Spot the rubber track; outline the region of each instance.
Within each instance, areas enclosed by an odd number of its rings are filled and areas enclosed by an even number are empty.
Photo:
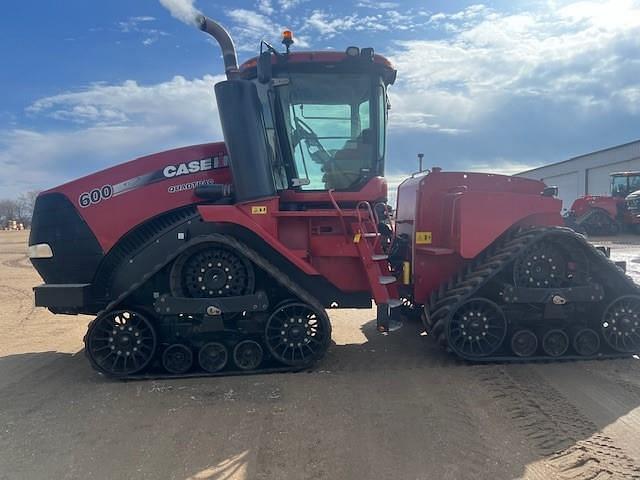
[[[558,472],[558,477],[577,480],[584,479],[640,479],[640,467],[608,436],[600,431],[599,427],[586,417],[558,391],[547,383],[534,372],[527,370],[508,371],[505,367],[477,367],[479,380],[488,390],[496,401],[537,451],[551,468]]]
[[[509,232],[500,240],[489,247],[464,273],[460,273],[449,282],[446,287],[433,294],[428,305],[425,305],[425,326],[428,332],[434,336],[440,345],[448,349],[446,337],[446,327],[449,314],[465,301],[471,298],[492,279],[524,253],[529,246],[543,239],[562,237],[578,242],[588,256],[590,270],[598,271],[598,276],[606,281],[617,283],[615,289],[618,295],[629,294],[640,294],[640,288],[612,261],[588,242],[584,236],[566,227],[533,227]],[[481,357],[470,357],[454,352],[459,357],[472,362],[525,362],[571,360],[591,360],[609,358],[625,358],[634,354],[624,353],[598,353],[592,356],[566,355],[561,357],[535,356],[525,358],[513,355],[504,355]]]
[[[617,220],[611,218],[604,210],[600,209],[592,209],[586,213],[582,216],[575,220],[575,225],[580,228],[584,229],[589,235],[614,235],[619,232],[619,228]],[[597,214],[604,214],[609,220],[609,228],[606,232],[602,231],[593,230],[594,225],[593,225],[588,221]],[[615,230],[613,229],[615,224]]]
[[[92,325],[103,313],[114,309],[171,261],[184,251],[200,243],[218,243],[226,245],[239,252],[264,271],[302,302],[310,305],[319,313],[327,317],[328,331],[328,338],[331,339],[331,326],[323,305],[313,296],[290,279],[287,275],[258,253],[232,237],[220,234],[210,234],[198,238],[196,242],[191,242],[169,256],[163,261],[157,264],[151,271],[144,275],[142,280],[134,284],[105,307],[90,324],[87,330],[88,332]],[[244,371],[238,370],[210,373],[203,371],[193,372],[177,375],[168,373],[164,374],[136,374],[124,377],[116,376],[109,376],[120,380],[138,379],[187,378],[191,377],[252,375],[258,373],[293,372],[309,369],[310,365],[303,368],[296,366],[292,367],[286,366],[273,368]],[[87,334],[84,338],[85,348],[85,354],[89,359],[94,369],[101,371],[87,353]],[[326,350],[313,362],[317,363],[325,354]]]

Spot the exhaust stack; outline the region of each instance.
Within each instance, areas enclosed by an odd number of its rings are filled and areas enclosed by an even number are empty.
[[[220,25],[218,23],[203,15],[197,15],[196,21],[200,29],[214,37],[219,44],[223,54],[223,60],[226,74],[228,79],[230,80],[238,76],[237,53],[233,41],[227,31]]]

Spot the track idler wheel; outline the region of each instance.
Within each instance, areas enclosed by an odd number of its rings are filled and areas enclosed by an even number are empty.
[[[633,353],[640,352],[640,297],[635,295],[626,295],[618,298],[611,303],[606,309],[603,315],[601,323],[601,329],[604,339],[610,347],[619,352],[628,353]]]
[[[480,357],[489,356],[500,348],[505,338],[507,331],[507,323],[502,309],[496,304],[485,298],[475,298],[466,301],[450,314],[447,329],[447,336],[448,346],[455,352],[464,357]]]
[[[324,355],[329,345],[331,328],[328,318],[324,311],[318,312],[311,305],[293,301],[279,305],[268,319],[265,329],[265,342],[269,351],[274,358],[283,364],[296,367],[308,367]]]
[[[538,340],[536,335],[533,331],[526,329],[521,329],[514,333],[511,339],[511,348],[514,354],[520,357],[530,357],[536,353],[538,346]]]
[[[551,357],[559,357],[565,354],[569,346],[569,338],[565,331],[560,329],[551,329],[544,334],[542,342],[542,348],[545,354]]]
[[[545,288],[560,287],[565,279],[566,259],[561,250],[549,240],[544,240],[534,244],[526,250],[524,254],[516,261],[513,268],[514,284],[519,287],[538,288]]]
[[[595,330],[588,328],[584,328],[577,331],[573,338],[572,344],[574,349],[579,355],[587,357],[588,356],[593,356],[597,354],[600,348],[600,338],[598,334]]]
[[[193,353],[190,348],[183,344],[174,344],[166,348],[162,356],[162,362],[163,366],[169,373],[176,374],[182,374],[187,372],[193,366]]]
[[[194,298],[211,298],[246,295],[253,292],[255,284],[255,276],[252,264],[242,255],[228,247],[214,243],[207,243],[186,251],[177,259],[172,268],[170,279],[172,293],[177,296],[184,296]]]
[[[233,359],[236,366],[242,370],[248,371],[257,369],[263,360],[263,350],[260,344],[252,340],[245,340],[238,343],[233,350]]]
[[[228,350],[222,343],[216,342],[211,342],[202,346],[199,351],[198,358],[199,364],[202,369],[210,373],[215,373],[221,371],[226,366],[228,359]]]
[[[156,333],[150,321],[140,313],[130,310],[116,310],[105,313],[92,322],[85,338],[85,349],[94,368],[109,376],[124,377],[140,372],[147,367],[155,355],[156,347]]]

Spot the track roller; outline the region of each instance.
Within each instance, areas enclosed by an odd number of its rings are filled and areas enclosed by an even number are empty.
[[[459,305],[449,316],[447,332],[447,338],[449,347],[467,357],[480,357],[490,355],[499,349],[505,338],[507,331],[507,322],[502,310],[496,303],[484,298],[473,298]]]
[[[616,298],[606,309],[603,315],[601,324],[603,337],[610,347],[619,352],[636,352],[640,351],[640,296],[634,295],[626,295]]]
[[[514,333],[511,339],[511,348],[514,354],[520,357],[530,357],[536,353],[538,346],[538,340],[536,334],[532,331],[528,329],[521,329]]]
[[[238,343],[233,350],[233,359],[236,366],[242,370],[256,370],[262,362],[263,358],[263,349],[258,342],[251,340],[245,340]]]
[[[573,338],[572,344],[575,351],[582,356],[591,356],[596,355],[600,348],[600,338],[598,334],[595,330],[588,328],[583,328],[576,332]]]
[[[293,301],[280,304],[268,319],[265,329],[265,340],[267,348],[273,357],[285,365],[300,367],[308,367],[323,356],[329,346],[330,334],[330,326],[328,318],[324,311],[318,312],[311,305]]]
[[[201,347],[199,351],[198,358],[199,364],[202,369],[210,373],[215,373],[221,370],[226,366],[228,359],[228,350],[222,343],[216,342],[210,342]]]
[[[117,377],[123,377],[137,373],[145,369],[153,358],[156,350],[157,338],[153,326],[145,316],[132,310],[115,310],[101,315],[92,322],[85,337],[85,350],[94,368],[107,375]]]
[[[172,344],[163,352],[162,359],[162,365],[169,373],[176,374],[183,374],[190,370],[193,364],[193,353],[190,348],[183,344]]]
[[[559,357],[565,354],[569,346],[569,338],[565,331],[561,329],[551,329],[544,334],[542,342],[542,348],[545,353],[551,357]]]

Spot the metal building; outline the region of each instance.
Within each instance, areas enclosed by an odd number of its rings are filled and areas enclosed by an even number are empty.
[[[516,174],[523,177],[542,180],[549,186],[557,186],[559,190],[559,196],[563,201],[563,209],[569,208],[575,199],[586,194],[601,195],[606,195],[610,194],[611,185],[609,175],[614,172],[631,171],[640,171],[640,139],[633,142],[590,153],[559,162],[529,170]]]

